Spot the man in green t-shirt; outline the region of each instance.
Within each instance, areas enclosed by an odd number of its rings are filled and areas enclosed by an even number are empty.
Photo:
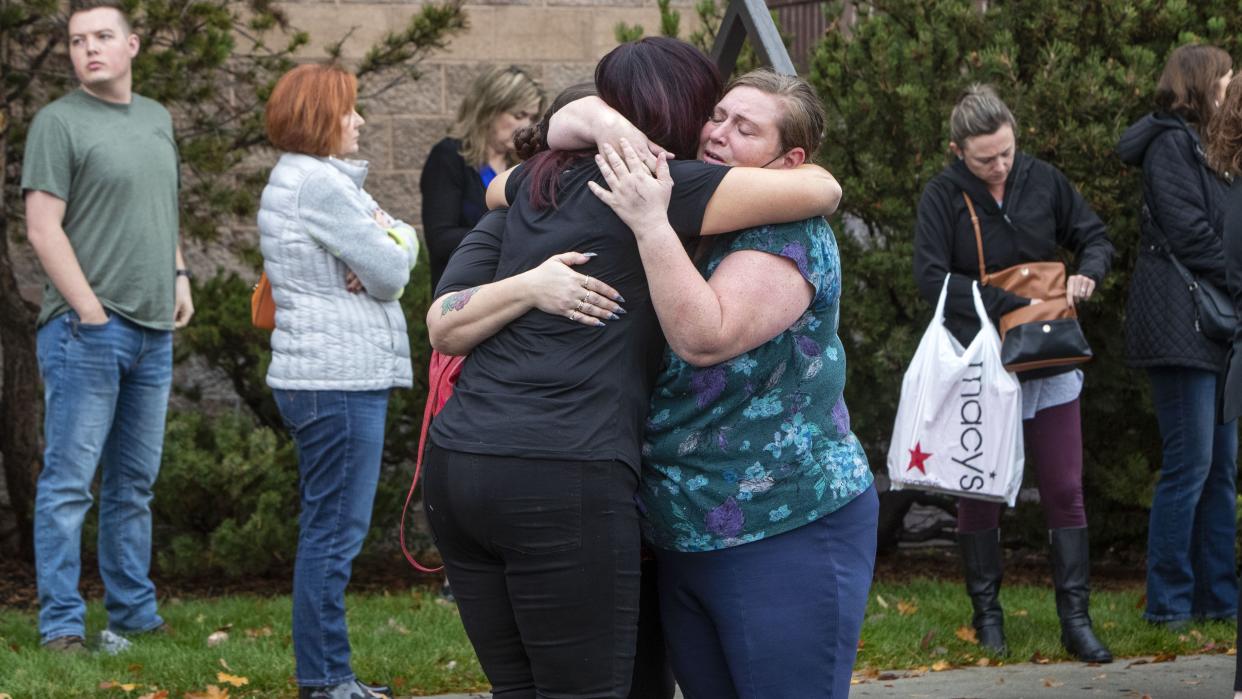
[[[81,86],[45,107],[34,118],[27,138],[22,177],[29,239],[48,277],[38,322],[37,349],[46,402],[44,467],[38,481],[34,527],[42,643],[49,649],[71,652],[85,651],[85,604],[79,592],[81,525],[92,503],[91,482],[100,469],[98,554],[110,631],[126,635],[164,628],[149,575],[152,489],[159,469],[172,368],[172,329],[185,326],[193,314],[189,278],[178,244],[178,157],[170,115],[160,104],[133,93],[131,64],[140,44],[117,0],[80,0],[70,9],[68,51]]]

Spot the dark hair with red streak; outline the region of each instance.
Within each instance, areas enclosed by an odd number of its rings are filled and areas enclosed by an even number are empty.
[[[649,37],[620,45],[602,58],[595,70],[595,85],[600,98],[647,135],[649,139],[671,151],[676,158],[691,159],[697,157],[700,133],[721,95],[722,82],[715,66],[702,52],[686,42],[664,37]],[[528,161],[531,203],[537,211],[556,204],[556,190],[559,176],[569,163],[590,155],[590,149],[570,152],[548,151],[537,154]]]

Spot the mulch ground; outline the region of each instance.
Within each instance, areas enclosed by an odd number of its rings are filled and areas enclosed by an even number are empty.
[[[880,555],[876,562],[876,580],[888,583],[900,583],[916,577],[961,581],[961,564],[955,546],[935,546],[900,550],[894,553]],[[290,594],[291,575],[224,581],[209,578],[189,581],[163,579],[157,575],[155,581],[161,597],[208,597],[243,594],[270,596]],[[350,591],[405,590],[412,586],[425,586],[429,589],[438,589],[440,577],[416,574],[399,558],[384,566],[355,566]],[[5,562],[0,580],[0,608],[32,610],[38,607],[34,566],[24,561],[10,560]],[[1035,551],[1026,553],[1006,552],[1005,584],[1051,585],[1047,553]],[[1092,567],[1092,586],[1096,589],[1132,588],[1143,584],[1144,575],[1143,564],[1109,560],[1095,560]],[[101,599],[103,594],[102,582],[94,566],[85,560],[81,585],[84,596],[90,600]]]

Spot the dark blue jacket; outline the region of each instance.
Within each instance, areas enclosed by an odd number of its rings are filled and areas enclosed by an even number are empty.
[[[1178,116],[1157,113],[1145,116],[1127,129],[1117,148],[1123,162],[1143,168],[1143,198],[1141,245],[1126,304],[1125,334],[1126,362],[1133,367],[1173,366],[1219,371],[1224,361],[1225,343],[1208,339],[1195,328],[1195,310],[1189,289],[1168,258],[1165,245],[1192,273],[1224,288],[1226,283],[1221,234],[1226,183],[1207,167],[1199,135]]]

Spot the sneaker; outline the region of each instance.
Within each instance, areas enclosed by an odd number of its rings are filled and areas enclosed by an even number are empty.
[[[369,685],[356,680],[331,686],[309,687],[299,687],[299,699],[393,699],[390,687],[379,685]]]
[[[50,651],[68,654],[82,654],[87,652],[84,637],[71,635],[54,638],[43,644],[44,648]]]

